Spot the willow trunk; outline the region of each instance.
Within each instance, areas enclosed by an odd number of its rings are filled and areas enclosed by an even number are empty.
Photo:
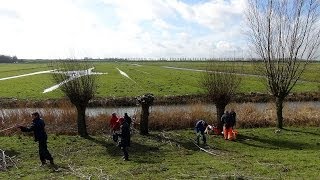
[[[140,134],[143,135],[147,135],[148,133],[148,122],[149,118],[148,120],[149,116],[149,105],[142,105],[141,119],[140,124]]]
[[[280,97],[277,97],[276,100],[276,105],[277,121],[277,127],[280,129],[284,128],[283,127],[283,106],[284,98]]]
[[[87,137],[88,135],[86,121],[85,116],[86,106],[76,106],[77,112],[77,118],[78,134],[82,137]]]

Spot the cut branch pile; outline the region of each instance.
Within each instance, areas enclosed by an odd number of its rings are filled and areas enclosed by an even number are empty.
[[[6,155],[4,150],[0,149],[0,171],[5,171],[9,169],[10,167],[14,167],[17,168],[17,167],[13,159],[15,157],[10,157],[7,155]]]

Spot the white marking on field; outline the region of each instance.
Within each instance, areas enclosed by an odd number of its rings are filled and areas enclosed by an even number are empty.
[[[85,76],[83,75],[79,76],[71,76],[69,79],[65,80],[62,82],[51,87],[44,90],[43,93],[51,92],[52,91],[59,88],[60,86],[66,83],[82,76]]]
[[[202,70],[196,69],[182,68],[176,67],[166,66],[162,66],[162,67],[170,69],[183,70],[191,71],[196,72],[214,72],[224,74],[232,74],[244,76],[260,77],[264,77],[265,76],[250,74],[236,73],[232,73],[220,71],[212,71]]]
[[[161,67],[169,69],[184,70],[198,72],[213,72],[223,74],[233,74],[243,76],[257,77],[260,78],[266,78],[265,76],[261,75],[250,74],[238,73],[233,73],[218,71],[210,71],[195,69],[183,68],[175,67],[167,66],[163,66]],[[300,82],[307,82],[316,83],[320,83],[320,82],[313,81],[299,80],[297,81]]]
[[[141,66],[143,65],[137,64],[132,64],[130,65],[137,66]]]
[[[135,69],[136,71],[146,74],[150,75],[152,73],[150,73],[143,71]]]
[[[44,90],[43,93],[51,92],[52,91],[58,88],[62,85],[77,78],[88,75],[96,75],[109,74],[107,73],[93,72],[91,71],[95,68],[93,67],[86,70],[72,71],[55,71],[51,73],[59,73],[64,74],[70,77],[69,78],[69,79],[64,80],[64,81],[51,87]]]
[[[91,75],[98,75],[107,74],[109,73],[93,72],[91,71],[95,68],[93,67],[86,70],[72,71],[59,71],[56,69],[52,70],[42,71],[25,74],[14,76],[2,78],[0,78],[0,81],[5,80],[17,78],[29,76],[34,75],[49,73],[55,73],[64,74],[70,77],[67,79],[62,82],[44,90],[43,93],[51,92],[52,91],[58,88],[62,85],[66,83],[82,76]]]
[[[120,73],[122,75],[126,77],[136,83],[134,80],[129,77],[126,73],[122,71],[118,68],[116,68]]]
[[[2,78],[0,78],[0,81],[5,80],[17,78],[29,76],[41,74],[50,73],[56,71],[54,70],[48,70],[46,71],[42,71],[36,72],[25,74],[14,76]]]

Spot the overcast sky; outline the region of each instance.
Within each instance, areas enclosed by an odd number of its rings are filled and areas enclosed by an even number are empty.
[[[19,58],[52,58],[50,59],[72,57],[77,58],[90,57],[94,58],[123,57],[147,57],[151,58],[168,57],[239,57],[246,56],[246,42],[242,32],[246,0],[0,0],[0,54],[15,55]]]

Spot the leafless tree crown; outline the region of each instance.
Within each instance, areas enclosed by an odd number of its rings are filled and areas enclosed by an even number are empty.
[[[309,60],[317,58],[320,42],[320,31],[319,14],[320,10],[319,6],[320,2],[319,0],[248,0],[248,8],[246,12],[246,18],[248,27],[247,31],[250,47],[264,62],[265,69],[264,67],[265,74],[268,80],[268,86],[273,94],[276,96],[286,96],[292,89],[303,72]]]
[[[81,77],[75,78],[69,82],[65,83],[60,87],[61,89],[70,100],[73,104],[78,105],[76,104],[86,103],[91,99],[93,98],[96,93],[97,89],[97,85],[96,81],[97,79],[96,75],[82,75]],[[62,61],[53,63],[54,68],[55,68],[62,72],[69,72],[83,70],[83,71],[93,67],[90,63],[75,61],[71,60],[73,61]],[[53,78],[56,83],[60,83],[65,81],[70,78],[69,76],[63,73],[53,73]]]
[[[214,70],[214,64],[209,62],[206,71],[203,76],[201,83],[202,86],[207,93],[211,100],[215,102],[220,103],[219,101],[222,101],[228,104],[233,94],[237,92],[238,91],[241,80],[241,79],[240,75],[236,75],[235,72],[235,68],[232,66],[221,66],[221,69],[218,71]]]

